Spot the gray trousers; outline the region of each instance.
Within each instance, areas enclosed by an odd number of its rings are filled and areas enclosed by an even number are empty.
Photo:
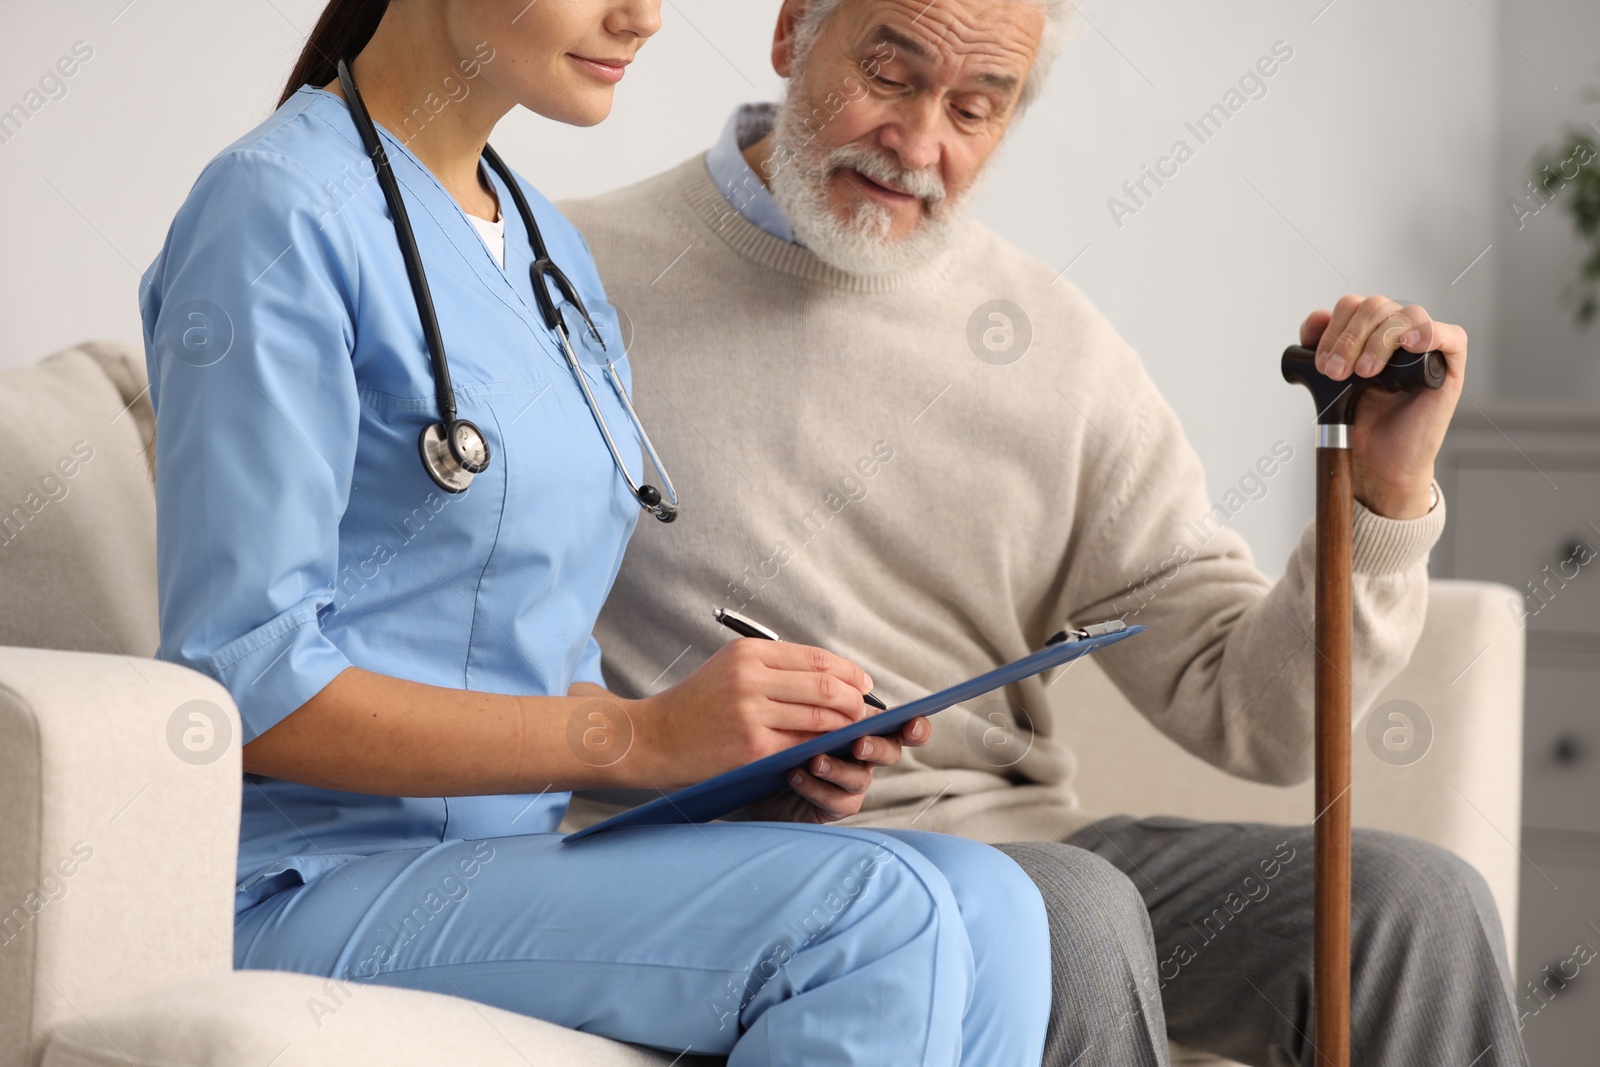
[[[1054,998],[1043,1067],[1168,1067],[1167,1039],[1256,1067],[1312,1067],[1313,845],[1311,827],[1118,816],[1098,822],[1064,842],[1016,842],[999,845],[1038,883],[1048,910],[1052,943]],[[1477,870],[1440,846],[1394,833],[1357,828],[1353,835],[1352,1063],[1364,1066],[1526,1067],[1502,929],[1490,892]]]

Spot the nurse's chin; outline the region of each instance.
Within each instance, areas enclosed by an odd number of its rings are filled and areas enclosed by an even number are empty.
[[[591,84],[580,87],[574,87],[562,93],[560,99],[541,101],[539,105],[525,104],[528,109],[546,118],[577,127],[588,127],[596,125],[605,120],[611,112],[613,104],[613,89],[609,86],[600,86]]]

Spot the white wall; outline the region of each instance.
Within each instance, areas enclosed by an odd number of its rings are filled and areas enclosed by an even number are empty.
[[[1562,131],[1569,126],[1582,128],[1593,143],[1600,143],[1600,102],[1585,102],[1580,94],[1583,87],[1600,88],[1600,5],[1590,0],[1515,0],[1502,27],[1510,41],[1500,42],[1497,79],[1503,104],[1496,175],[1496,253],[1501,253],[1497,348],[1505,354],[1496,364],[1498,390],[1507,396],[1576,399],[1600,403],[1600,317],[1586,329],[1577,327],[1568,295],[1582,254],[1568,209],[1572,191],[1557,191],[1545,208],[1519,221],[1508,205],[1513,196],[1535,205],[1525,186],[1532,177],[1532,159],[1563,143]]]
[[[1492,251],[1456,282],[1456,277],[1500,232],[1509,169],[1498,164],[1494,119],[1503,67],[1499,0],[1333,0],[1088,0],[1084,27],[1061,60],[1046,95],[1014,133],[980,197],[978,215],[1026,248],[1062,268],[1083,252],[1066,276],[1093,297],[1141,352],[1201,451],[1215,499],[1280,437],[1294,445],[1298,456],[1236,520],[1268,572],[1276,573],[1311,511],[1310,398],[1278,378],[1277,358],[1307,312],[1353,290],[1412,298],[1473,334],[1473,395],[1482,395],[1494,379],[1497,280],[1505,265]],[[60,99],[47,103],[0,154],[0,366],[22,364],[88,336],[140,341],[135,287],[198,170],[211,155],[268,114],[321,0],[0,0],[0,110],[12,104],[79,39],[95,49]],[[622,87],[612,119],[592,131],[560,127],[525,113],[509,115],[494,140],[506,158],[552,197],[602,191],[653,173],[705,147],[735,103],[776,93],[766,52],[778,0],[675,0],[663,6],[666,25]],[[1184,127],[1282,39],[1295,53],[1210,143],[1201,146]],[[1197,154],[1119,230],[1105,201],[1182,136]],[[1540,37],[1560,40],[1567,4],[1538,0]],[[1564,87],[1573,63],[1551,57]],[[1524,22],[1501,26],[1516,40]]]

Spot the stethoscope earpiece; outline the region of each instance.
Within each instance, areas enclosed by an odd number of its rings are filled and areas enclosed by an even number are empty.
[[[668,523],[675,521],[677,514],[677,508],[672,504],[664,503],[660,490],[650,484],[643,484],[636,492],[636,498],[644,509],[650,512],[661,522]]]

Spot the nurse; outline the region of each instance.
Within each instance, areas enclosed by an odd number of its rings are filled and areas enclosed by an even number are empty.
[[[592,626],[642,509],[627,481],[645,482],[639,432],[602,369],[609,357],[626,383],[625,339],[581,236],[527,183],[514,179],[596,331],[576,327],[577,367],[619,446],[614,457],[532,289],[530,238],[505,177],[479,160],[495,122],[515,105],[576,126],[602,121],[626,65],[659,25],[659,0],[334,0],[320,18],[276,112],[210,160],[181,207],[139,291],[157,429],[161,657],[213,675],[232,693],[243,723],[244,790],[236,905],[235,965],[326,975],[341,1000],[366,981],[455,994],[628,1042],[728,1056],[730,1064],[1037,1064],[1043,1044],[1050,985],[1045,911],[1031,881],[1001,852],[955,837],[821,826],[856,811],[873,770],[929,736],[926,720],[858,744],[854,760],[817,760],[795,773],[792,791],[748,811],[749,821],[623,830],[564,846],[555,832],[573,789],[680,787],[859,718],[871,680],[853,663],[805,645],[742,640],[725,645],[682,682],[640,701],[606,692]],[[441,417],[430,351],[392,217],[334,62],[341,57],[378,131],[425,271],[458,416],[480,429],[489,458],[464,490],[425,471],[418,437]],[[651,535],[694,536],[691,500],[681,521]],[[582,323],[573,301],[552,290],[567,323]]]

